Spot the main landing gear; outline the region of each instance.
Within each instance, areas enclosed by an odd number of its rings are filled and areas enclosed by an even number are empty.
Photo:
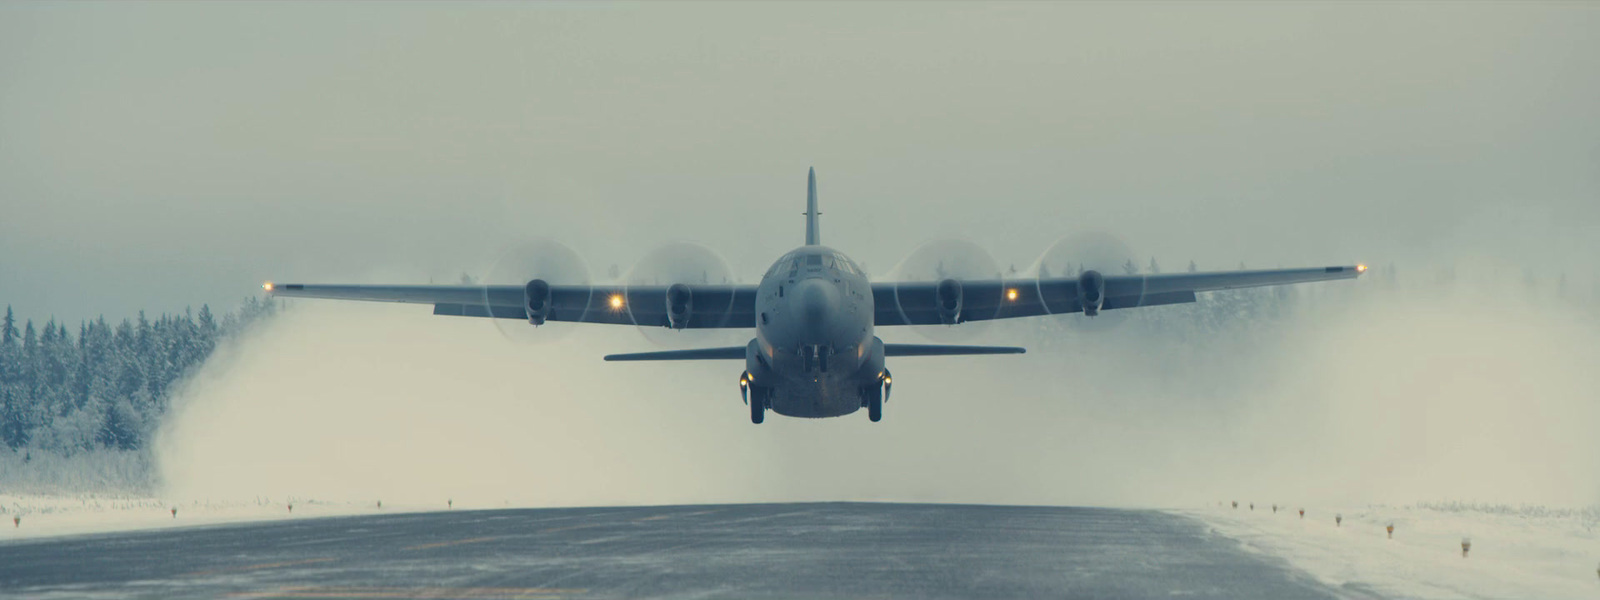
[[[867,409],[869,420],[873,422],[879,422],[882,418],[883,403],[887,400],[892,380],[886,370],[876,384],[867,386],[863,389],[863,404]]]
[[[752,423],[757,424],[763,423],[764,419],[764,414],[767,408],[768,398],[771,391],[767,388],[751,386],[749,402]]]
[[[760,424],[764,422],[764,414],[769,402],[771,392],[770,388],[754,386],[752,376],[747,372],[741,376],[739,384],[745,403],[749,406],[752,424]]]

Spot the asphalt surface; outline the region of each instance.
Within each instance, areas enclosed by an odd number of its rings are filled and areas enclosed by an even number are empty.
[[[826,503],[467,511],[324,518],[22,541],[0,544],[0,598],[374,598],[503,600],[572,598],[1183,598],[1275,599],[1369,597],[1363,590],[1327,588],[1273,558],[1251,553],[1192,519],[1158,512],[1080,508]]]

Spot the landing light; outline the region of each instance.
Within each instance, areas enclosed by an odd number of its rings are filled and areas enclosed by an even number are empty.
[[[1367,266],[1364,264],[1359,264],[1355,266],[1358,273],[1363,273],[1367,270]]]
[[[1007,289],[1006,296],[1008,301],[1015,301],[1018,296],[1018,292],[1015,288]]]
[[[272,292],[274,289],[274,285],[272,281],[267,281],[262,284],[263,291]]]
[[[620,310],[624,305],[624,297],[620,294],[612,294],[609,299],[609,304],[612,310]]]

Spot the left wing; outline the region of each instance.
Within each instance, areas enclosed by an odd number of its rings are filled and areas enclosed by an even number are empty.
[[[528,320],[595,323],[670,327],[675,319],[685,328],[754,328],[755,285],[594,286],[549,284],[538,288],[532,282],[528,285],[370,285],[266,284],[262,287],[276,297],[295,297],[405,303],[432,304],[436,315],[485,317]]]
[[[933,282],[880,282],[872,284],[876,325],[931,325],[1080,312],[1196,302],[1196,292],[1356,278],[1366,270],[1364,265],[1299,269],[1250,270],[1142,275],[1101,275],[1092,271],[1079,277],[1014,280],[948,280]]]

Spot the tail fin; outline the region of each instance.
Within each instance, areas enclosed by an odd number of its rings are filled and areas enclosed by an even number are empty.
[[[820,213],[817,208],[816,174],[813,166],[810,170],[808,177],[807,210],[806,215],[806,245],[820,245],[820,233],[818,219]]]

